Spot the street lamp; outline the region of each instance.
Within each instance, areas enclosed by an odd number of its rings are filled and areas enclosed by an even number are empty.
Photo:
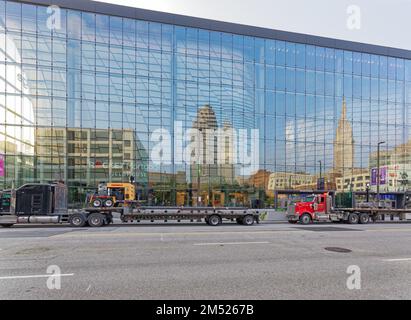
[[[378,206],[379,208],[380,198],[380,146],[383,144],[385,144],[385,141],[380,141],[382,142],[378,142],[377,147],[377,183],[377,200]]]

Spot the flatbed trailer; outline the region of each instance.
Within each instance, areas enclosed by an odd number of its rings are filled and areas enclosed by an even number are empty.
[[[7,211],[0,211],[0,226],[10,227],[16,224],[27,224],[31,223],[42,224],[67,224],[73,227],[82,227],[87,225],[93,227],[100,227],[113,223],[113,214],[118,213],[122,223],[147,220],[152,221],[203,221],[212,226],[219,226],[224,220],[235,221],[239,224],[252,225],[259,222],[259,210],[240,207],[165,207],[141,206],[135,201],[123,202],[119,207],[96,207],[89,205],[77,210],[67,210],[67,187],[63,184],[28,184],[10,192],[10,205]]]
[[[239,224],[248,225],[252,225],[256,222],[259,223],[259,218],[260,212],[256,209],[233,207],[216,208],[212,207],[140,207],[136,208],[130,207],[98,208],[92,207],[78,210],[69,215],[68,221],[72,227],[81,227],[87,225],[94,227],[100,227],[106,224],[112,223],[114,213],[120,214],[120,218],[123,223],[147,221],[162,221],[166,222],[171,221],[175,221],[179,222],[184,221],[203,221],[212,226],[219,226],[224,220],[231,221],[235,221]]]
[[[371,221],[374,222],[381,219],[382,217],[387,215],[394,217],[399,217],[399,220],[406,220],[407,214],[411,214],[411,209],[398,209],[376,208],[363,208],[359,207],[357,208],[341,208],[330,210],[329,215],[329,219],[332,221],[340,221],[345,222],[351,224],[357,224],[355,223],[365,224]]]
[[[163,222],[173,221],[182,222],[180,221],[200,222],[204,221],[211,226],[217,226],[223,223],[224,220],[229,221],[235,221],[239,224],[246,225],[252,225],[256,222],[259,223],[259,211],[246,208],[235,208],[183,207],[165,207],[161,208],[155,207],[144,207],[131,209],[124,207],[119,207],[115,208],[106,208],[100,209],[92,208],[78,209],[66,214],[52,215],[18,215],[4,214],[0,215],[0,226],[6,227],[10,227],[16,224],[28,224],[32,223],[41,224],[67,224],[73,227],[83,227],[87,226],[94,227],[100,227],[113,223],[113,214],[119,214],[122,223],[149,221],[165,221]]]
[[[384,202],[364,203],[361,205],[357,205],[351,208],[347,207],[343,208],[335,207],[333,197],[326,193],[314,196],[313,201],[304,202],[304,201],[289,205],[287,209],[287,218],[290,223],[296,223],[307,224],[318,221],[319,222],[343,222],[351,224],[366,224],[370,222],[374,222],[380,219],[384,216],[398,217],[400,221],[407,220],[407,215],[411,213],[411,208],[404,198],[402,202],[395,207],[390,207],[384,206]]]

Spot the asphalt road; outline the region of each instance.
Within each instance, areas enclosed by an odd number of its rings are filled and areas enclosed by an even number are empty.
[[[259,299],[411,299],[411,223],[386,223],[366,225],[321,224],[306,226],[278,223],[257,225],[249,227],[229,224],[213,228],[202,224],[179,224],[116,225],[98,229],[45,226],[20,226],[9,229],[0,229],[0,299]],[[360,275],[354,283],[362,289],[351,290],[347,287],[348,271],[349,266],[358,266]],[[48,271],[61,273],[60,289],[49,289],[47,284],[57,286],[59,278],[51,278],[46,269],[54,265],[60,268]],[[335,252],[326,250],[327,246],[350,250],[348,252]]]

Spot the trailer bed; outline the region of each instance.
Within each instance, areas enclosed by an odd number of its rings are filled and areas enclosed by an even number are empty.
[[[335,208],[334,211],[337,212],[339,211],[344,212],[360,212],[388,214],[396,214],[411,213],[411,209],[400,209],[380,208],[368,208],[359,207],[355,208]]]

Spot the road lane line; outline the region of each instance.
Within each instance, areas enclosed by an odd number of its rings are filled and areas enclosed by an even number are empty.
[[[365,231],[370,232],[410,232],[411,230],[411,229],[407,228],[408,229],[398,228],[390,228],[385,229],[381,228],[382,229],[365,229]]]
[[[264,241],[262,242],[234,242],[216,243],[197,243],[193,245],[198,246],[210,246],[227,245],[239,245],[256,244],[268,244],[271,242]]]
[[[204,231],[200,230],[195,232],[191,231],[175,232],[113,232],[107,233],[103,231],[98,233],[82,232],[83,231],[75,232],[70,232],[54,235],[49,238],[55,239],[80,238],[123,237],[131,237],[158,236],[161,240],[161,235],[174,236],[193,236],[214,235],[218,234],[233,235],[241,234],[248,235],[279,234],[289,234],[293,232],[300,233],[310,233],[313,232],[305,229],[292,228],[286,228],[284,229],[268,229],[250,231],[248,230],[235,231],[231,230],[223,231],[225,230],[213,231]],[[411,229],[392,228],[388,229],[363,229],[367,232],[382,232],[380,233],[389,232],[410,232]]]
[[[19,279],[38,278],[44,278],[57,277],[61,277],[74,276],[74,274],[48,274],[46,275],[35,275],[17,276],[12,276],[0,277],[0,280]]]
[[[249,234],[253,234],[257,235],[262,234],[275,234],[295,232],[308,233],[312,231],[291,229],[289,230],[277,230],[255,231],[225,231],[205,232],[201,231],[195,232],[167,232],[162,234],[169,236],[195,236],[212,235],[221,234],[228,235]],[[66,233],[52,236],[49,238],[58,239],[86,237],[88,238],[105,237],[109,236],[114,237],[130,237],[153,236],[160,236],[161,238],[161,233],[157,232],[145,232],[137,233],[133,232],[109,233],[97,232],[99,233],[83,233],[77,232],[73,233],[70,232]]]
[[[398,262],[411,261],[411,258],[399,258],[397,259],[385,259],[382,261],[391,262]]]

